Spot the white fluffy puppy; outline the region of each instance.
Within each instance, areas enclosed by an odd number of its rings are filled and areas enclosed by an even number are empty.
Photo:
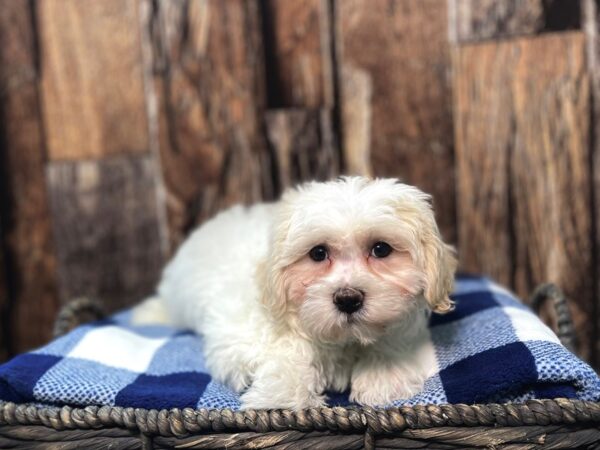
[[[343,391],[350,387],[352,401],[367,405],[380,405],[411,396],[422,388],[425,379],[437,370],[427,327],[429,311],[446,312],[453,306],[447,295],[452,289],[456,262],[452,248],[443,243],[434,218],[430,196],[413,187],[391,179],[370,180],[362,177],[345,177],[328,183],[311,182],[287,191],[278,203],[257,205],[247,208],[237,206],[221,213],[197,229],[182,246],[164,271],[157,295],[139,306],[135,312],[136,322],[167,320],[173,325],[192,329],[203,336],[206,362],[212,376],[240,393],[243,408],[300,408],[323,406],[325,390]]]

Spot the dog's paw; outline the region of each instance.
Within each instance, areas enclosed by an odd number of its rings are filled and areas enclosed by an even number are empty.
[[[233,374],[230,374],[228,378],[222,382],[238,393],[242,392],[249,386],[251,382],[251,378],[249,373],[244,372],[240,371]]]
[[[237,393],[241,393],[247,389],[251,384],[252,380],[251,373],[251,365],[240,363],[238,359],[235,364],[231,363],[227,365],[221,360],[216,361],[212,358],[208,358],[206,360],[209,372],[214,380],[225,385]]]
[[[297,393],[293,395],[287,395],[290,393],[278,392],[274,389],[267,392],[251,387],[240,397],[241,403],[241,409],[286,409],[299,410],[309,408],[317,408],[326,406],[326,395],[307,392],[301,394]]]
[[[363,405],[372,406],[381,406],[388,405],[396,400],[410,398],[422,390],[426,378],[398,367],[382,368],[362,371],[352,379],[350,401]]]

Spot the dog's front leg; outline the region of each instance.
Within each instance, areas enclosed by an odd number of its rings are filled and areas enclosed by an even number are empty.
[[[265,351],[254,373],[252,384],[241,397],[242,409],[264,409],[285,408],[297,410],[312,407],[320,407],[325,405],[326,398],[323,393],[326,382],[322,372],[314,362],[314,354],[310,344],[300,340],[286,340],[286,342],[278,342]]]
[[[396,400],[410,398],[422,390],[426,379],[437,372],[437,364],[433,347],[428,337],[428,333],[424,333],[420,339],[407,345],[390,342],[382,342],[364,350],[353,370],[351,380],[351,391],[350,400],[363,405],[376,406],[388,405]]]

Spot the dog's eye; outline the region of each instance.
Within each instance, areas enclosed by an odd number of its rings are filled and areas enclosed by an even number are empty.
[[[378,258],[383,258],[388,256],[392,251],[392,247],[388,244],[384,242],[378,242],[373,245],[373,246],[371,250],[371,255]]]
[[[319,245],[312,248],[309,253],[310,258],[314,261],[319,262],[324,260],[328,257],[328,253],[327,248],[323,245]]]

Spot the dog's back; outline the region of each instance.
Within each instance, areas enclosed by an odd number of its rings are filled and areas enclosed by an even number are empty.
[[[159,322],[194,330],[199,333],[204,333],[207,327],[217,326],[224,319],[230,324],[237,317],[243,318],[245,310],[257,310],[248,303],[258,301],[258,289],[256,285],[255,274],[258,263],[266,257],[273,204],[258,204],[250,207],[235,206],[219,214],[195,230],[178,250],[163,272],[156,296],[148,299],[134,310],[134,322],[139,323]]]

